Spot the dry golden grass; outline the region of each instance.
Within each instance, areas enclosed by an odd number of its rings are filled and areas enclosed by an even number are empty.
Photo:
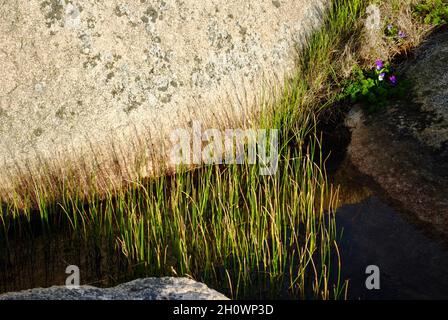
[[[381,27],[385,27],[387,23],[391,23],[406,34],[406,38],[399,43],[392,41],[384,34],[384,28],[378,30],[370,30],[364,29],[361,41],[362,44],[359,49],[359,61],[361,66],[371,66],[374,59],[382,59],[388,62],[398,55],[409,53],[413,48],[418,47],[433,28],[418,21],[413,15],[413,6],[422,1],[416,0],[392,0],[388,1],[382,1],[378,3],[381,13],[381,18],[386,24]]]

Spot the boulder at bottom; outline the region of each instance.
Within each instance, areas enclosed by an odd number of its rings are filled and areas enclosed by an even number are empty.
[[[162,277],[164,278],[148,278],[138,279],[110,288],[99,288],[91,286],[81,286],[78,288],[69,288],[65,286],[55,286],[48,288],[38,288],[16,292],[7,293],[0,295],[0,300],[228,300],[227,297],[199,282],[186,278]]]

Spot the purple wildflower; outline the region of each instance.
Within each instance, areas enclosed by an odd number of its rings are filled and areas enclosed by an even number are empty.
[[[375,62],[376,68],[378,71],[382,69],[384,66],[384,64],[382,60],[381,59],[377,59]]]
[[[406,37],[406,33],[400,30],[398,33],[398,36],[402,39]]]
[[[391,24],[389,24],[387,25],[387,29],[390,33],[392,31],[393,27],[393,25]]]
[[[382,73],[380,73],[378,77],[379,81],[383,81],[386,75],[383,71]]]
[[[392,86],[396,86],[398,82],[398,81],[395,75],[391,75],[390,77],[389,75],[389,81]]]

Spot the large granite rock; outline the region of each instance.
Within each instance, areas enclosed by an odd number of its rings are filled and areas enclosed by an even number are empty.
[[[139,279],[110,288],[98,288],[90,286],[81,286],[75,289],[71,289],[64,286],[56,286],[48,288],[39,288],[17,292],[8,293],[0,295],[0,300],[228,300],[228,298],[203,284],[187,278],[149,278]]]
[[[415,57],[402,66],[405,77],[412,81],[414,87],[405,101],[392,104],[379,113],[367,115],[358,107],[350,112],[347,122],[352,131],[352,138],[348,151],[351,161],[364,173],[371,175],[386,192],[389,197],[407,211],[413,212],[416,217],[438,231],[448,234],[448,66],[448,32],[440,32],[428,40],[416,53]]]
[[[7,189],[17,174],[26,174],[51,161],[55,166],[71,159],[87,167],[94,158],[95,165],[118,175],[133,169],[146,175],[152,167],[147,165],[148,159],[154,159],[173,128],[185,128],[194,120],[201,121],[205,126],[221,128],[249,123],[261,104],[256,101],[262,94],[269,95],[272,88],[281,85],[282,79],[293,70],[296,46],[302,43],[312,28],[318,25],[326,0],[218,0],[214,1],[192,0],[147,0],[131,1],[109,0],[21,0],[3,2],[0,8],[0,176],[1,188]]]

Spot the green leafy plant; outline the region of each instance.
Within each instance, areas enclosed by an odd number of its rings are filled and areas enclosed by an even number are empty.
[[[390,23],[386,25],[385,32],[386,36],[391,37],[395,37],[397,36],[399,31],[397,27],[394,25]]]
[[[390,64],[386,64],[381,60],[377,60],[375,63],[375,67],[369,70],[363,70],[358,67],[354,68],[352,81],[343,89],[341,98],[345,99],[348,98],[353,102],[363,102],[370,111],[374,111],[384,106],[393,99],[403,98],[408,88],[408,81],[398,81],[397,76],[393,73],[393,69]]]
[[[399,29],[398,28],[397,26],[391,23],[390,23],[386,25],[384,32],[387,38],[393,41],[398,42],[399,42],[406,38],[407,36],[405,32]]]
[[[414,15],[418,17],[421,17],[424,23],[433,25],[438,26],[444,25],[448,23],[448,1],[444,0],[427,0],[415,6]]]

